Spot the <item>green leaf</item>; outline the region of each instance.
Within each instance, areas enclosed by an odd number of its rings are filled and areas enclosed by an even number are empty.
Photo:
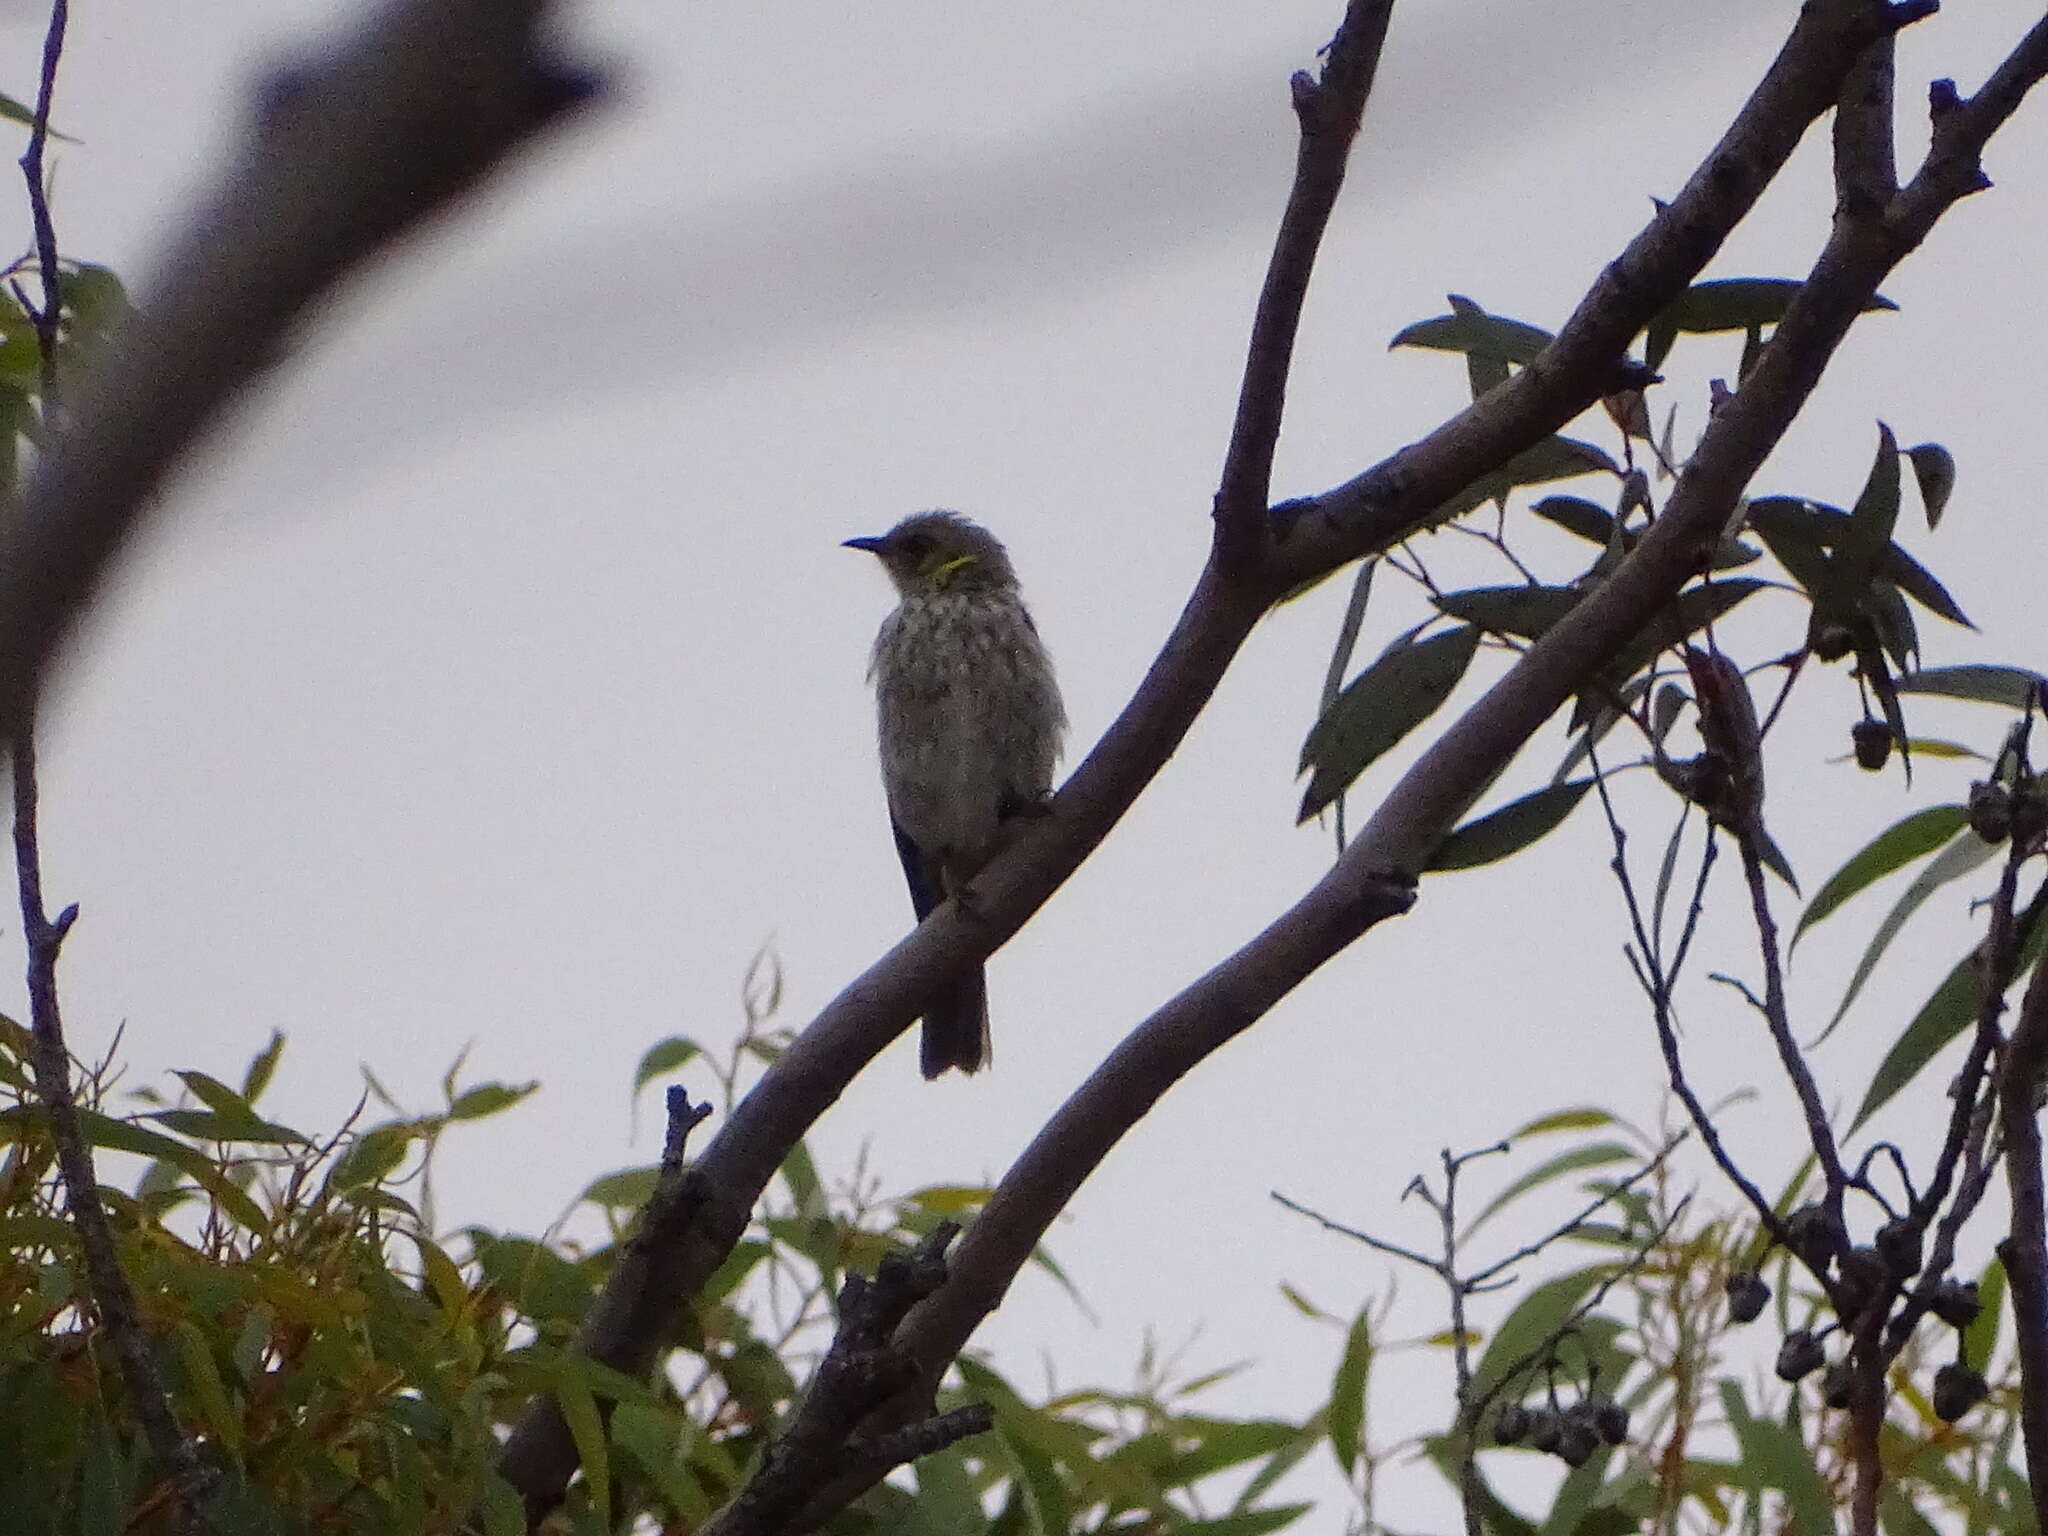
[[[271,1224],[253,1200],[221,1171],[216,1162],[190,1145],[131,1122],[118,1120],[81,1107],[78,1113],[81,1132],[91,1146],[153,1158],[173,1166],[207,1192],[227,1214],[252,1233],[267,1234]],[[25,1134],[47,1136],[47,1123],[41,1110],[24,1106],[0,1111],[0,1142],[23,1139]]]
[[[482,1119],[498,1113],[517,1104],[537,1090],[539,1086],[537,1080],[518,1085],[509,1085],[495,1082],[478,1085],[466,1090],[450,1102],[446,1117],[451,1121],[464,1121]]]
[[[636,1100],[641,1090],[655,1078],[675,1070],[702,1053],[696,1042],[677,1036],[670,1036],[658,1042],[644,1053],[636,1067],[633,1080],[633,1095]]]
[[[1326,713],[1339,694],[1354,651],[1369,599],[1377,558],[1362,561],[1356,576],[1327,671],[1319,704],[1319,715]]]
[[[245,1073],[241,1096],[246,1103],[253,1104],[268,1087],[281,1056],[285,1041],[282,1032],[274,1029],[268,1043],[251,1061]]]
[[[1991,664],[1968,664],[1920,669],[1899,679],[1897,691],[1988,703],[2015,709],[2028,708],[2034,689],[2048,685],[2041,674],[2015,667]]]
[[[479,1499],[486,1536],[526,1536],[527,1526],[523,1499],[502,1476],[493,1471],[486,1471]]]
[[[1448,871],[1478,867],[1504,859],[1537,842],[1561,825],[1595,782],[1588,779],[1549,784],[1451,832],[1438,847],[1424,868],[1429,871]]]
[[[1966,825],[1968,810],[1960,804],[1945,804],[1917,812],[1892,825],[1857,852],[1822,886],[1798,920],[1787,953],[1794,952],[1803,933],[1831,915],[1846,902],[1878,880],[1943,846]]]
[[[1464,1238],[1469,1239],[1490,1218],[1525,1193],[1566,1175],[1590,1168],[1606,1167],[1636,1161],[1636,1150],[1619,1142],[1608,1141],[1577,1146],[1558,1154],[1516,1178],[1493,1199],[1466,1228]]]
[[[1347,1331],[1346,1345],[1334,1377],[1326,1416],[1331,1449],[1347,1478],[1354,1473],[1363,1444],[1363,1430],[1367,1385],[1375,1353],[1368,1310],[1362,1308]]]
[[[1526,1123],[1510,1133],[1506,1139],[1511,1143],[1533,1136],[1554,1134],[1567,1131],[1599,1129],[1622,1123],[1609,1111],[1593,1106],[1582,1106],[1547,1113]]]
[[[1490,314],[1470,299],[1455,294],[1447,296],[1454,313],[1410,324],[1395,336],[1388,348],[1413,347],[1483,356],[1500,362],[1526,365],[1550,343],[1553,334],[1534,325]]]
[[[1538,638],[1567,613],[1584,595],[1581,589],[1518,584],[1445,593],[1435,599],[1436,607],[1446,615],[1490,632],[1527,639]]]
[[[1969,831],[1952,839],[1911,884],[1876,929],[1853,974],[1849,987],[1826,1027],[1830,1030],[1843,1018],[1863,988],[1879,959],[1913,913],[1941,886],[1969,874],[2000,851]]]
[[[1735,1434],[1741,1454],[1740,1471],[1753,1488],[1779,1490],[1796,1521],[1801,1536],[1832,1536],[1836,1529],[1833,1502],[1799,1434],[1787,1425],[1751,1416],[1736,1382],[1724,1378],[1719,1384],[1724,1412]]]
[[[1240,1512],[1205,1520],[1178,1521],[1170,1528],[1179,1536],[1262,1536],[1290,1525],[1315,1506],[1311,1502],[1275,1506],[1262,1510]]]
[[[1940,1536],[1938,1528],[1919,1512],[1894,1479],[1887,1481],[1879,1496],[1880,1525],[1886,1536]]]
[[[1922,1006],[1878,1068],[1850,1127],[1852,1135],[1879,1109],[1919,1075],[1935,1056],[1975,1021],[1982,995],[1980,973],[1973,953],[1963,956]],[[2038,904],[2023,922],[2016,976],[2024,976],[2040,959],[2048,944],[2048,921],[2041,921]]]
[[[1314,770],[1298,819],[1307,820],[1328,805],[1374,761],[1402,740],[1448,698],[1469,665],[1480,639],[1477,628],[1461,627],[1424,640],[1396,642],[1346,688],[1309,733],[1302,752],[1301,767]]]
[[[556,1399],[576,1446],[585,1487],[595,1507],[600,1525],[610,1526],[610,1501],[609,1448],[601,1417],[588,1381],[581,1373],[567,1367],[570,1357],[558,1360],[559,1369],[554,1373],[553,1383]]]
[[[594,1179],[578,1197],[578,1203],[588,1203],[611,1209],[638,1209],[651,1196],[660,1176],[659,1165],[649,1165],[643,1167],[620,1170]]]
[[[1600,1280],[1599,1270],[1589,1268],[1561,1276],[1531,1288],[1496,1330],[1473,1373],[1473,1394],[1478,1398],[1503,1385],[1503,1377],[1573,1312]]]
[[[1956,463],[1951,453],[1939,444],[1928,442],[1905,450],[1905,454],[1912,463],[1924,507],[1927,524],[1931,531],[1937,526],[1953,491],[1956,479]]]
[[[1977,1317],[1962,1334],[1961,1353],[1969,1365],[1987,1373],[1998,1342],[2007,1289],[2007,1276],[2002,1262],[1994,1256],[1980,1277],[1978,1293],[1980,1309]]]

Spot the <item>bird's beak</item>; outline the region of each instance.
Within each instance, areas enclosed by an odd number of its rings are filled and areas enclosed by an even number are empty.
[[[854,548],[879,555],[886,542],[885,537],[875,536],[854,537],[843,542],[843,547]]]

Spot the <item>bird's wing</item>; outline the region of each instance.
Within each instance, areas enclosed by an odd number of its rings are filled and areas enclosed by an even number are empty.
[[[920,922],[945,900],[941,877],[935,865],[927,860],[919,846],[892,817],[891,826],[912,898],[915,915]]]

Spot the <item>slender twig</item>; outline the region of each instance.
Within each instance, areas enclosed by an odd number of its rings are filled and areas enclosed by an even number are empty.
[[[78,1235],[92,1302],[112,1347],[136,1419],[180,1504],[185,1526],[197,1531],[215,1477],[179,1427],[143,1329],[137,1298],[127,1278],[98,1187],[71,1080],[71,1057],[64,1037],[56,975],[59,953],[79,910],[69,905],[52,921],[45,906],[39,842],[37,756],[32,722],[24,722],[10,740],[14,816],[13,839],[27,964],[34,1074],[53,1141],[69,1217]],[[44,425],[51,431],[61,416],[57,355],[62,304],[58,245],[48,201],[44,164],[51,108],[68,19],[68,0],[53,0],[30,139],[20,163],[27,182],[43,299],[31,312],[38,340]]]
[[[1215,561],[1226,575],[1252,568],[1263,546],[1273,464],[1301,313],[1320,244],[1344,181],[1351,147],[1362,121],[1391,18],[1394,0],[1352,0],[1327,52],[1320,81],[1305,71],[1295,72],[1289,84],[1300,131],[1296,171],[1256,308],[1233,428],[1215,501]]]
[[[1770,908],[1765,870],[1757,838],[1745,835],[1739,842],[1765,978],[1765,991],[1759,1007],[1783,1068],[1800,1101],[1807,1128],[1826,1185],[1825,1204],[1839,1222],[1846,1179],[1837,1141],[1815,1078],[1794,1037],[1784,986],[1780,937]]]
[[[1625,904],[1636,938],[1635,947],[1624,950],[1651,1005],[1653,1020],[1671,1088],[1683,1104],[1716,1165],[1752,1206],[1765,1229],[1782,1244],[1786,1238],[1785,1224],[1761,1189],[1743,1172],[1725,1146],[1708,1109],[1692,1087],[1685,1074],[1672,1011],[1672,987],[1670,979],[1657,969],[1626,860],[1627,837],[1602,775],[1596,774],[1595,783],[1616,851],[1611,864],[1623,892]],[[1703,897],[1706,876],[1703,870],[1695,901]],[[1710,861],[1715,843],[1710,836],[1705,857]]]

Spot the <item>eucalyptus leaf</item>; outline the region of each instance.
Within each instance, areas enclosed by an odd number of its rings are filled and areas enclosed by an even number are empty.
[[[1298,819],[1306,821],[1325,807],[1379,757],[1402,740],[1446,700],[1466,671],[1478,645],[1479,630],[1467,625],[1421,641],[1396,642],[1342,692],[1309,733],[1302,752],[1301,768],[1313,771]]]

